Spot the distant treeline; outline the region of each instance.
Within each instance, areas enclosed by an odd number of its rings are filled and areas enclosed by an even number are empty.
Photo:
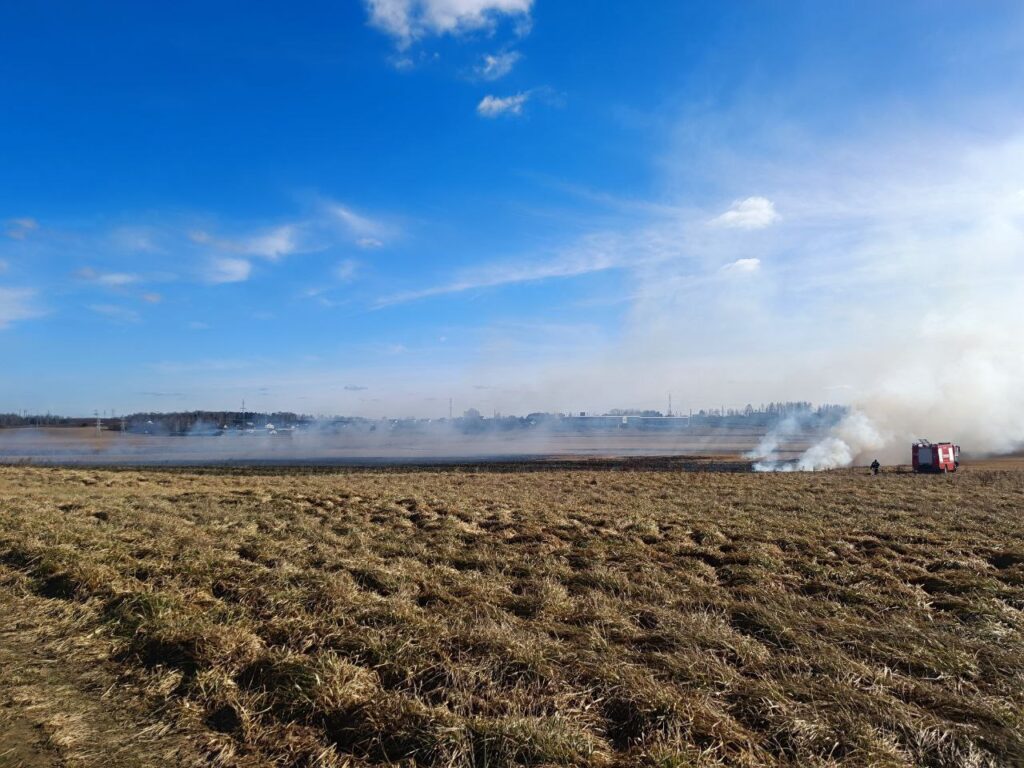
[[[51,415],[11,414],[0,414],[0,428],[9,427],[58,426],[67,427],[94,426],[99,422],[102,429],[133,432],[149,432],[165,434],[186,434],[198,431],[213,431],[223,429],[242,429],[248,427],[264,427],[268,424],[285,427],[299,426],[314,420],[309,416],[288,412],[263,413],[232,411],[190,411],[165,413],[157,412],[135,413],[122,416],[64,417]]]
[[[720,408],[702,409],[692,412],[693,417],[740,417],[751,418],[766,417],[770,420],[792,416],[815,416],[823,418],[847,412],[846,406],[831,404],[816,405],[807,401],[788,401],[786,402],[769,402],[758,407],[748,404],[742,408]],[[662,417],[668,415],[674,415],[655,410],[612,409],[604,416],[629,416]],[[688,416],[690,411],[673,414],[677,416]]]
[[[838,421],[846,412],[846,406],[830,404],[815,406],[809,401],[763,403],[758,407],[703,409],[670,414],[655,410],[615,409],[601,414],[582,412],[568,414],[537,412],[522,416],[501,416],[485,417],[471,408],[455,419],[373,419],[361,417],[317,417],[289,412],[192,411],[163,413],[153,412],[127,414],[123,416],[63,417],[50,415],[0,414],[0,427],[65,426],[95,426],[99,420],[101,429],[145,434],[196,435],[238,430],[261,430],[270,425],[277,429],[303,428],[317,422],[317,428],[330,430],[422,429],[432,424],[445,424],[468,433],[522,429],[540,426],[563,430],[581,430],[613,428],[654,429],[671,429],[691,427],[763,427],[791,417],[807,428],[828,426]]]
[[[78,426],[95,425],[96,417],[65,417],[48,414],[42,415],[36,414],[32,415],[26,414],[2,413],[0,417],[0,428],[9,427],[52,426]]]

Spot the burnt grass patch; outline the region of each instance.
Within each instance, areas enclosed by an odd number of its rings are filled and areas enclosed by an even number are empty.
[[[697,766],[1024,766],[1024,497],[1024,472],[967,472],[949,478],[846,472],[765,475],[712,471],[675,462],[571,462],[532,465],[350,469],[102,470],[0,467],[0,589],[31,591],[39,604],[73,608],[79,619],[66,627],[68,642],[100,637],[142,707],[205,733],[210,757],[221,766],[442,766],[448,767],[579,766],[638,768]]]

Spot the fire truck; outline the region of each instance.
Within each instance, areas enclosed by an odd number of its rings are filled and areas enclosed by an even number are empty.
[[[914,472],[931,473],[942,473],[955,472],[960,462],[960,447],[950,442],[941,442],[935,443],[921,439],[912,445],[912,464]]]

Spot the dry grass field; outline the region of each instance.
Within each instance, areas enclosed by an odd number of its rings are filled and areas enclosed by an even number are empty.
[[[449,766],[1024,766],[1024,472],[978,468],[947,477],[858,471],[765,475],[580,464],[526,472],[511,467],[379,470],[183,471],[0,467],[0,765]]]

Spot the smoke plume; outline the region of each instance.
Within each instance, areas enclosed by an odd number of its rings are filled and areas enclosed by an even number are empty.
[[[909,463],[911,443],[920,438],[959,443],[970,456],[1004,453],[1019,449],[1024,442],[1024,350],[1011,320],[1015,314],[1008,301],[1017,298],[1018,286],[993,287],[992,299],[986,307],[944,300],[935,311],[924,314],[918,326],[908,323],[890,332],[898,338],[883,345],[871,367],[876,384],[858,400],[847,416],[792,464],[771,461],[773,446],[767,438],[755,453],[763,460],[756,467],[762,470],[818,470],[867,463],[876,458],[885,463]]]

